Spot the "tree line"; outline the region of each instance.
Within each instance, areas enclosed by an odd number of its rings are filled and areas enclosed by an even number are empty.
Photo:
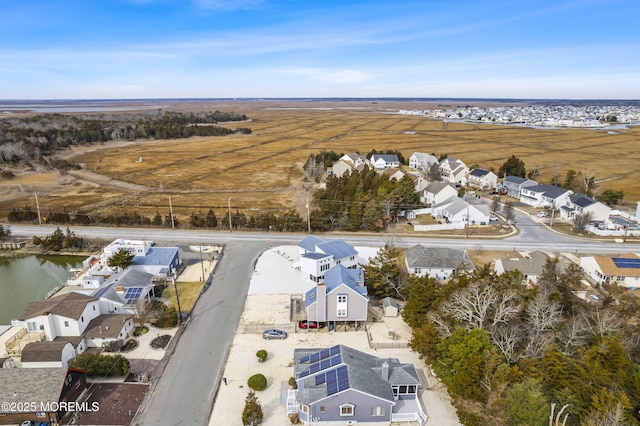
[[[557,259],[549,259],[533,288],[523,285],[523,274],[517,270],[497,275],[488,264],[471,271],[461,268],[444,284],[436,279],[408,274],[401,265],[401,251],[387,243],[365,268],[365,283],[371,295],[381,297],[390,296],[407,300],[401,315],[413,331],[410,346],[428,363],[454,399],[460,421],[466,425],[600,425],[615,426],[640,424],[640,331],[637,327],[640,316],[640,301],[627,290],[614,286],[604,286],[608,295],[601,301],[590,303],[575,296],[571,290],[580,288],[582,275],[575,264],[563,269]],[[551,417],[557,423],[549,423]]]
[[[15,164],[28,161],[40,160],[72,145],[96,143],[103,143],[114,140],[155,139],[164,139],[187,138],[195,136],[223,136],[236,133],[251,134],[251,129],[247,127],[238,127],[234,130],[216,125],[219,122],[242,121],[248,118],[244,115],[220,111],[195,113],[185,113],[166,111],[152,115],[130,114],[115,115],[100,119],[93,117],[68,116],[59,114],[48,114],[25,118],[8,118],[0,121],[0,164]]]

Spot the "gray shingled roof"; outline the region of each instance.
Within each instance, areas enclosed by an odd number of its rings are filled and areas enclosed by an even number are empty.
[[[125,322],[134,316],[130,314],[103,314],[91,320],[83,334],[83,337],[88,338],[116,339],[122,329]]]
[[[447,248],[424,247],[418,244],[406,250],[405,255],[409,268],[436,268],[453,269],[458,268],[462,263],[474,269],[474,265],[466,255],[464,251]]]
[[[488,174],[489,172],[489,171],[482,169],[476,168],[470,172],[470,176],[482,177]]]
[[[448,182],[433,182],[429,184],[425,190],[430,193],[436,194],[438,193],[446,187],[449,186],[453,188],[455,188]]]
[[[88,302],[99,300],[100,299],[75,292],[71,292],[60,296],[56,296],[48,299],[29,303],[20,319],[24,320],[47,314],[49,313],[77,320],[79,319]]]
[[[597,201],[585,195],[581,194],[576,194],[572,196],[571,195],[570,199],[572,203],[583,208],[590,206],[596,203],[597,203]]]
[[[0,401],[9,402],[35,402],[37,406],[59,401],[67,371],[67,368],[18,368],[0,369]],[[12,411],[14,414],[18,411]]]
[[[318,373],[323,373],[341,366],[346,366],[348,371],[349,389],[353,389],[388,401],[395,402],[391,386],[397,385],[420,385],[421,383],[414,365],[401,363],[396,358],[379,358],[343,345],[339,345],[341,359],[341,363],[322,370]],[[296,397],[299,403],[306,405],[313,403],[327,397],[326,383],[315,385],[315,374],[312,374],[303,379],[303,385],[299,387]],[[303,356],[319,352],[319,349],[294,349],[294,371],[296,375],[309,368],[310,363],[301,363],[300,361]],[[389,364],[389,381],[382,379],[381,369],[384,362]]]
[[[546,184],[537,184],[539,185],[527,186],[526,188],[527,190],[543,194],[543,196],[553,199],[557,198],[569,191],[568,189]]]
[[[29,342],[23,349],[21,355],[21,361],[23,362],[55,362],[53,361],[61,362],[62,358],[62,352],[65,346],[71,343],[68,341],[61,340],[57,341]]]
[[[546,263],[549,258],[546,254],[540,251],[534,251],[529,254],[529,258],[523,258],[504,260],[501,261],[505,271],[511,271],[518,270],[526,275],[537,275],[541,274]]]

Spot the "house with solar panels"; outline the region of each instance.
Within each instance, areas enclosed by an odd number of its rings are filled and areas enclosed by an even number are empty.
[[[364,284],[364,273],[362,269],[347,269],[344,265],[338,264],[326,272],[323,280],[305,294],[305,303],[308,321],[323,322],[335,323],[339,321],[350,322],[363,322],[367,320],[369,298],[367,288]]]
[[[133,315],[140,316],[145,310],[151,301],[154,286],[152,274],[135,269],[129,268],[121,272],[116,273],[108,277],[91,295],[99,299],[100,309],[102,313],[119,314],[129,313]]]
[[[589,279],[597,284],[605,284],[603,283],[614,284],[629,288],[640,288],[640,257],[632,253],[620,255],[616,257],[606,256],[588,256],[580,258],[580,268]]]
[[[298,389],[290,390],[287,399],[287,414],[297,413],[303,424],[349,424],[364,423],[382,425],[388,425],[394,422],[416,422],[420,425],[424,425],[427,419],[418,395],[421,384],[416,368],[413,364],[400,363],[396,358],[379,358],[343,345],[337,345],[327,349],[294,349],[294,376]]]
[[[348,269],[356,269],[358,266],[358,253],[355,248],[340,239],[328,240],[313,236],[306,236],[298,245],[299,260],[298,265],[303,279],[309,280],[317,283],[323,280],[326,272],[333,267],[337,265],[341,265]]]

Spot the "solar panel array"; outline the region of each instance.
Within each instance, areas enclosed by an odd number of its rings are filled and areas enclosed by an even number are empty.
[[[299,378],[302,378],[312,374],[314,374],[342,363],[341,355],[339,354],[332,357],[323,359],[323,360],[314,363],[310,365],[309,369],[304,371],[299,374]]]
[[[130,304],[135,303],[136,301],[140,296],[142,294],[143,288],[135,287],[137,288],[128,288],[126,292],[124,297],[125,299],[125,303]]]
[[[336,369],[329,371],[325,374],[326,378],[327,390],[327,396],[337,393],[349,388],[349,383],[348,370],[346,366],[341,366]]]
[[[312,363],[317,362],[327,357],[336,355],[340,353],[340,345],[336,345],[328,349],[325,349],[307,356],[302,357],[299,362],[304,363],[310,362]]]
[[[613,261],[618,268],[632,268],[639,269],[640,267],[640,258],[612,258]]]

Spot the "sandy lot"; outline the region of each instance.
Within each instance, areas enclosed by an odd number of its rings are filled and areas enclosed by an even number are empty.
[[[431,375],[428,368],[416,353],[405,347],[389,349],[371,349],[365,331],[307,331],[297,330],[289,318],[290,312],[291,294],[302,294],[314,284],[301,279],[299,271],[295,269],[297,261],[297,246],[279,246],[271,249],[264,253],[257,263],[245,306],[245,310],[231,348],[227,364],[222,376],[226,378],[227,384],[221,383],[209,424],[213,426],[223,424],[231,426],[242,425],[241,415],[248,390],[246,382],[251,375],[261,373],[267,377],[268,386],[264,391],[256,392],[264,414],[263,425],[272,426],[289,424],[285,405],[289,379],[292,375],[292,356],[295,347],[323,348],[341,344],[382,357],[395,357],[401,361],[414,363],[424,383],[421,396],[423,407],[429,418],[427,425],[449,426],[459,424],[453,407],[444,386]],[[383,322],[370,323],[367,327],[374,343],[392,343],[398,346],[403,346],[411,336],[411,329],[399,318],[385,318]],[[264,329],[276,325],[290,332],[286,340],[263,340],[260,333]],[[259,349],[265,349],[269,354],[267,361],[260,364],[255,354]],[[364,261],[375,254],[375,250],[355,248],[360,251]]]

